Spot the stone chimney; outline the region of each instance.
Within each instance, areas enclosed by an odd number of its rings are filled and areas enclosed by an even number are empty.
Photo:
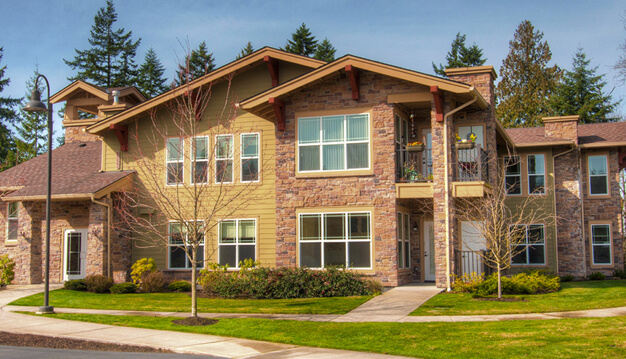
[[[449,79],[455,81],[472,85],[491,106],[495,106],[495,97],[494,93],[495,89],[494,83],[497,76],[493,66],[475,66],[477,67],[454,68],[446,69],[445,72]]]
[[[545,128],[545,136],[550,137],[567,140],[572,140],[577,146],[578,142],[578,129],[579,115],[572,115],[570,116],[546,117],[542,118]]]

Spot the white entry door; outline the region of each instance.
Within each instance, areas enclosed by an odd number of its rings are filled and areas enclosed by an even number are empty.
[[[424,281],[435,281],[435,265],[434,226],[434,222],[428,221],[424,223],[423,234],[424,256],[423,258],[424,262]]]
[[[86,263],[87,237],[88,229],[70,229],[65,231],[64,236],[64,245],[63,276],[64,281],[76,279],[81,279],[85,277]]]

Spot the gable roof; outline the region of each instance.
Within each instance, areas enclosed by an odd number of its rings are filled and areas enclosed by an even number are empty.
[[[188,84],[182,85],[120,113],[116,115],[109,117],[95,124],[88,127],[87,131],[91,133],[99,133],[105,130],[108,130],[110,125],[120,123],[128,120],[148,110],[165,103],[187,92],[208,84],[220,82],[224,80],[230,75],[239,73],[249,68],[257,66],[263,63],[265,56],[274,59],[289,62],[312,68],[317,68],[327,63],[327,62],[299,55],[289,53],[269,47],[264,47],[247,56],[223,66],[199,78],[192,81]]]
[[[346,55],[334,61],[276,87],[268,90],[245,100],[240,103],[240,108],[259,115],[265,112],[264,109],[270,106],[268,103],[270,98],[278,98],[285,97],[300,90],[304,87],[313,85],[326,79],[337,75],[338,71],[344,70],[348,64],[358,69],[373,72],[427,86],[436,86],[440,89],[458,94],[474,94],[478,99],[478,104],[485,109],[488,105],[482,96],[470,85],[390,65],[351,55]]]
[[[578,125],[578,143],[581,148],[610,147],[626,146],[626,122],[614,122],[612,123],[606,123],[586,124]],[[532,127],[528,128],[514,128],[506,129],[507,134],[511,137],[516,147],[525,147],[563,145],[574,145],[574,140],[552,137],[545,136],[545,127]]]
[[[93,142],[73,143],[66,144],[52,151],[52,200],[67,199],[80,199],[99,198],[126,183],[134,171],[100,172],[101,162],[102,142],[97,141]],[[4,191],[9,193],[2,196],[2,200],[8,201],[45,200],[47,192],[47,154],[43,154],[0,173],[0,193]]]

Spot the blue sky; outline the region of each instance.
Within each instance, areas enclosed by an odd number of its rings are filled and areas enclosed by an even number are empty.
[[[542,31],[552,50],[552,62],[570,70],[572,57],[578,47],[582,47],[600,73],[606,74],[607,89],[615,88],[613,95],[618,99],[626,97],[626,85],[618,85],[612,68],[621,53],[619,47],[626,39],[623,18],[626,14],[626,4],[622,1],[473,1],[325,1],[220,1],[182,0],[176,1],[116,0],[115,5],[118,15],[116,26],[132,30],[134,39],[142,38],[136,60],[140,64],[148,48],[153,47],[166,69],[166,76],[171,80],[177,61],[185,54],[182,45],[188,41],[192,48],[205,40],[218,66],[231,62],[249,40],[256,50],[264,46],[283,47],[297,27],[304,21],[319,41],[327,37],[337,50],[337,56],[351,54],[427,73],[432,73],[431,62],[442,63],[457,32],[465,33],[469,44],[475,43],[483,49],[488,65],[493,65],[498,72],[509,50],[508,44],[520,22],[529,19],[538,31]],[[66,78],[75,74],[62,60],[74,58],[75,50],[89,48],[88,39],[94,16],[100,7],[105,7],[105,0],[2,0],[0,16],[0,46],[5,47],[0,66],[7,65],[6,74],[12,81],[2,96],[22,97],[25,93],[25,82],[33,73],[36,64],[50,82],[52,94],[70,84]],[[56,120],[55,128],[60,129],[60,121]],[[623,104],[620,112],[625,113]]]

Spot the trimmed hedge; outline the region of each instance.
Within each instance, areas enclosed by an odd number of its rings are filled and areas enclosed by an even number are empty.
[[[86,291],[87,287],[84,279],[77,279],[73,280],[69,280],[64,282],[64,286],[63,288],[67,290],[82,291]]]
[[[109,292],[109,289],[114,285],[113,279],[106,277],[102,275],[92,275],[85,277],[85,283],[87,291],[97,293],[104,293]]]
[[[323,270],[313,270],[305,268],[268,268],[264,267],[241,270],[237,272],[228,272],[226,268],[213,265],[213,270],[202,270],[199,281],[203,288],[204,293],[211,297],[232,298],[275,299],[300,298],[329,297],[364,295],[370,295],[380,292],[382,288],[380,284],[364,277],[364,276],[353,271],[336,268],[331,268]]]
[[[113,294],[125,294],[136,293],[138,288],[138,287],[135,283],[129,282],[124,282],[126,283],[121,283],[115,284],[110,288],[110,292]]]
[[[520,273],[511,277],[502,276],[501,281],[502,289],[502,293],[511,295],[520,294],[539,294],[553,292],[557,291],[561,289],[559,277],[547,275],[538,271],[528,273]],[[482,277],[476,276],[468,277],[469,281],[462,281],[466,278],[456,278],[462,282],[453,284],[454,292],[461,292],[477,294],[483,296],[496,294],[498,286],[497,273],[494,273],[482,281]]]
[[[178,280],[171,282],[168,286],[168,291],[173,292],[190,292],[192,288],[190,282],[183,280]]]

